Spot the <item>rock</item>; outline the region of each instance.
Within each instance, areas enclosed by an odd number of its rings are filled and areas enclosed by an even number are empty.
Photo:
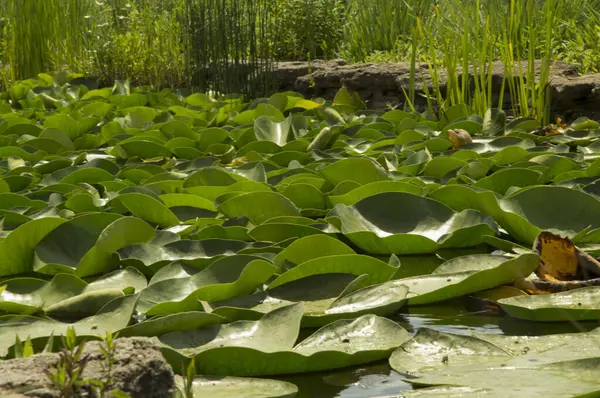
[[[408,92],[410,81],[410,63],[381,63],[347,64],[342,61],[325,61],[315,60],[310,63],[304,62],[281,62],[274,65],[273,77],[279,90],[293,90],[310,97],[322,97],[331,100],[339,88],[343,86],[358,92],[370,108],[384,108],[388,105],[403,105],[405,101],[404,91]],[[583,115],[591,117],[600,116],[600,74],[578,75],[576,66],[558,60],[552,67],[549,82],[552,94],[552,110],[564,117],[573,118]],[[431,92],[434,87],[427,64],[416,64],[416,75],[415,86],[418,93],[424,93],[424,84]],[[491,72],[492,90],[497,100],[505,72],[503,62],[493,62]],[[444,93],[446,89],[447,73],[442,68],[439,78],[440,89]],[[507,109],[511,108],[509,88],[507,83],[505,90],[503,108]],[[417,95],[415,103],[419,107],[424,107],[426,102],[423,96]],[[534,61],[535,76],[539,76],[541,61]],[[519,76],[519,64],[515,63],[512,76]],[[521,62],[520,69],[526,74],[527,62]],[[474,80],[472,67],[469,69],[469,79]],[[458,80],[462,79],[462,69],[457,70]]]
[[[112,372],[113,383],[112,388],[121,390],[129,394],[133,398],[153,398],[172,397],[172,391],[174,387],[174,375],[171,368],[164,359],[157,345],[150,338],[122,338],[116,340],[115,362]],[[33,397],[50,398],[59,397],[59,393],[51,389],[44,371],[55,364],[58,360],[58,354],[52,353],[43,353],[28,357],[0,361],[0,397]],[[90,360],[83,371],[83,378],[105,381],[106,375],[104,370],[105,360],[99,348],[99,341],[85,343],[84,355],[90,354]]]

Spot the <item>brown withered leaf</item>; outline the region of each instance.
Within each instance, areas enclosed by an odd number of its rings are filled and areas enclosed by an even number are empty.
[[[600,262],[574,245],[572,241],[568,238],[559,236],[548,231],[543,231],[537,236],[532,249],[539,254],[541,259],[538,267],[535,272],[541,280],[558,281],[582,281],[594,278],[600,276]]]
[[[567,125],[563,123],[560,117],[556,117],[556,123],[547,125],[533,131],[531,133],[535,135],[544,136],[560,134],[564,133],[566,129]]]
[[[469,144],[473,143],[472,137],[466,130],[460,129],[451,129],[446,132],[448,132],[448,136],[452,144],[452,149],[458,149],[463,146]]]
[[[514,286],[525,291],[530,294],[546,294],[557,293],[581,288],[591,286],[600,286],[600,278],[578,281],[556,281],[537,279],[521,279],[515,282]]]

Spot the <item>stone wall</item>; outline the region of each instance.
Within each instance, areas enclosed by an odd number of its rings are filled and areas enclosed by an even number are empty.
[[[305,62],[281,62],[276,65],[274,73],[278,91],[293,90],[310,97],[323,97],[331,100],[339,88],[343,86],[358,92],[371,108],[385,108],[387,104],[402,105],[405,97],[403,91],[408,92],[410,77],[410,65],[406,63],[383,63],[347,64],[343,61],[317,61],[309,63]],[[552,111],[568,120],[583,115],[596,118],[600,117],[600,74],[579,75],[573,65],[559,61],[551,69],[550,84],[552,91]],[[504,65],[500,62],[495,62],[492,68],[492,87],[494,95],[493,102],[497,101],[504,74]],[[416,73],[416,88],[421,94],[425,83],[431,91],[433,86],[426,64],[419,64]],[[510,94],[506,85],[503,108],[510,110],[511,104]],[[417,94],[416,105],[425,106],[427,101]],[[444,92],[446,85],[446,78],[445,74],[440,77],[440,86]],[[539,61],[535,70],[539,72]],[[517,64],[513,75],[517,75]],[[459,78],[463,75],[459,69]],[[521,65],[525,69],[525,62]],[[469,77],[473,79],[472,72]]]

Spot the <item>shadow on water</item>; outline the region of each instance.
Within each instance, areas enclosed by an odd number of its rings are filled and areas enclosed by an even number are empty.
[[[531,336],[564,333],[572,333],[588,331],[600,326],[600,322],[581,322],[575,323],[563,322],[543,323],[518,320],[507,316],[484,316],[468,311],[464,300],[459,299],[428,306],[407,307],[392,317],[393,320],[413,334],[419,329],[424,327],[457,334],[470,334],[474,333]],[[413,389],[411,384],[404,382],[402,376],[389,367],[387,360],[380,362],[328,372],[311,373],[281,377],[279,379],[291,382],[299,387],[297,398],[323,398],[342,397],[351,398],[402,397],[402,391]],[[315,331],[311,330],[302,334],[304,338]]]

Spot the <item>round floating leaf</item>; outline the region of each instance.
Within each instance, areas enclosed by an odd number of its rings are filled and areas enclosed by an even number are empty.
[[[498,304],[511,316],[521,319],[550,322],[557,321],[566,321],[571,322],[576,321],[595,320],[600,319],[600,287],[594,286],[590,286],[559,293],[521,296],[517,296],[498,300]]]
[[[334,225],[355,244],[365,251],[375,254],[407,254],[430,253],[442,248],[456,248],[474,246],[481,243],[482,235],[494,235],[493,224],[489,218],[476,211],[468,210],[456,213],[441,203],[434,200],[403,192],[386,192],[365,198],[351,206],[337,204],[328,215],[327,220]]]
[[[266,281],[274,274],[275,268],[269,263],[255,256],[243,255],[235,255],[218,260],[203,270],[191,276],[178,276],[174,278],[162,279],[162,274],[157,274],[151,281],[151,285],[141,293],[138,310],[149,315],[165,314],[185,311],[190,301],[202,300],[207,301],[216,301],[249,294]],[[168,266],[162,269],[161,273],[169,272]],[[176,263],[169,266],[179,268]]]
[[[74,275],[64,274],[57,275],[49,282],[40,279],[30,278],[18,278],[5,281],[5,289],[0,295],[0,309],[15,314],[32,314],[38,312],[46,306],[52,305],[66,299],[70,298],[83,292],[87,285],[84,281]]]
[[[313,226],[307,225],[288,223],[279,223],[275,222],[273,223],[264,223],[252,229],[248,234],[251,238],[257,241],[270,242],[280,242],[292,238],[300,238],[316,234],[321,235],[326,233],[322,230]]]
[[[170,227],[179,224],[180,222],[176,215],[166,206],[161,202],[150,196],[142,193],[133,192],[120,194],[112,201],[117,201],[125,207],[130,212],[135,216],[164,228]]]
[[[177,331],[199,329],[205,326],[210,325],[225,323],[226,319],[218,315],[195,311],[196,312],[186,312],[152,318],[124,328],[119,331],[119,337],[140,336],[158,336]]]
[[[493,191],[502,195],[504,195],[510,187],[525,187],[539,184],[541,182],[543,174],[540,172],[534,170],[514,167],[516,168],[511,168],[500,170],[476,182],[473,186]]]
[[[288,137],[290,133],[291,124],[291,120],[289,117],[280,122],[274,122],[270,116],[259,116],[254,122],[254,132],[258,141],[269,141],[274,143],[281,147],[285,145],[288,141]]]
[[[422,328],[413,339],[405,343],[391,355],[390,364],[393,368],[407,376],[406,380],[418,386],[440,386],[435,388],[419,391],[430,391],[435,395],[447,396],[451,391],[450,387],[471,393],[475,396],[508,396],[539,395],[557,397],[580,395],[594,395],[600,388],[597,383],[599,358],[599,333],[562,334],[536,337],[479,335],[475,336],[465,336],[449,334]]]
[[[511,283],[517,279],[527,277],[539,265],[539,255],[528,253],[512,259],[503,256],[485,255],[474,255],[457,257],[442,264],[431,274],[397,280],[392,283],[406,285],[409,290],[408,296],[409,304],[413,305],[437,302],[502,285]]]
[[[190,331],[169,333],[159,338],[164,345],[162,352],[175,369],[179,369],[182,360],[188,360],[193,355],[197,371],[204,374],[249,376],[268,375],[305,372],[339,368],[374,361],[386,357],[392,349],[410,339],[410,335],[393,321],[372,315],[366,315],[354,320],[340,320],[323,327],[294,347],[298,334],[303,311],[301,303],[280,308],[265,314],[259,321],[242,321]]]
[[[298,389],[294,384],[288,382],[258,378],[224,377],[213,376],[211,377],[196,377],[192,383],[192,390],[195,396],[209,396],[213,398],[237,398],[243,396],[255,398],[292,398],[296,396]],[[175,379],[180,381],[180,390],[184,390],[184,384],[182,379]]]
[[[35,256],[34,269],[38,271],[53,273],[57,269],[63,272],[74,272],[80,262],[86,254],[96,243],[103,230],[122,216],[110,213],[92,213],[79,216],[59,226],[42,239],[35,247]]]
[[[33,271],[33,260],[34,250],[38,243],[56,228],[68,221],[61,218],[50,217],[32,220],[20,226],[12,232],[4,239],[0,243],[0,276],[21,274]]]
[[[282,274],[271,283],[268,288],[271,289],[289,282],[306,276],[331,273],[345,273],[359,276],[365,274],[369,275],[364,285],[380,283],[387,281],[396,273],[397,269],[375,258],[364,255],[350,254],[332,255],[321,257],[311,259],[302,263]]]
[[[120,249],[131,244],[146,242],[155,237],[155,230],[142,220],[132,217],[122,217],[109,225],[101,232],[94,246],[86,253],[77,266],[76,274],[80,276],[85,276],[97,274],[108,271],[116,267],[118,263],[114,260],[113,255]]]
[[[274,263],[278,268],[283,269],[284,266],[297,265],[316,258],[334,255],[348,255],[355,254],[353,250],[345,244],[337,239],[326,235],[311,235],[296,240],[276,256]]]
[[[326,312],[337,299],[341,295],[363,278],[351,274],[335,273],[312,275],[291,281],[285,284],[266,291],[259,291],[248,296],[210,303],[213,313],[226,317],[230,322],[235,320],[246,319],[252,320],[259,319],[262,315],[275,309],[302,302],[304,309],[304,315],[302,319],[302,325],[311,327],[320,326],[341,318],[352,318],[352,312],[359,313],[361,308],[360,302],[352,311],[349,307],[347,313],[327,316]],[[404,296],[397,301],[403,302]]]
[[[253,192],[236,196],[222,203],[218,206],[218,210],[230,218],[241,217],[246,217],[251,220],[254,224],[260,224],[271,218],[283,216],[301,216],[298,208],[288,199],[282,195],[272,192]]]
[[[339,160],[321,169],[320,172],[332,185],[336,185],[344,181],[354,181],[362,185],[378,181],[390,180],[384,169],[376,163],[368,158],[359,157],[361,158],[350,158]]]
[[[342,195],[329,196],[329,199],[333,205],[340,203],[350,206],[365,198],[384,192],[406,192],[419,195],[423,192],[423,188],[410,183],[399,181],[380,181],[366,184],[354,189],[347,193]]]
[[[101,308],[95,315],[87,317],[74,323],[65,323],[52,320],[48,318],[40,318],[24,315],[8,315],[0,316],[0,356],[6,356],[10,347],[14,345],[17,336],[23,341],[27,339],[47,338],[51,335],[55,336],[64,335],[68,327],[73,327],[78,337],[92,336],[97,337],[105,337],[107,332],[114,333],[127,326],[131,320],[138,298],[138,294],[119,297],[113,300]]]
[[[531,245],[542,230],[548,230],[556,234],[566,235],[576,243],[585,243],[600,242],[600,202],[595,197],[580,191],[558,186],[536,186],[523,189],[505,198],[498,201],[503,212],[502,219],[497,221],[517,240]]]

